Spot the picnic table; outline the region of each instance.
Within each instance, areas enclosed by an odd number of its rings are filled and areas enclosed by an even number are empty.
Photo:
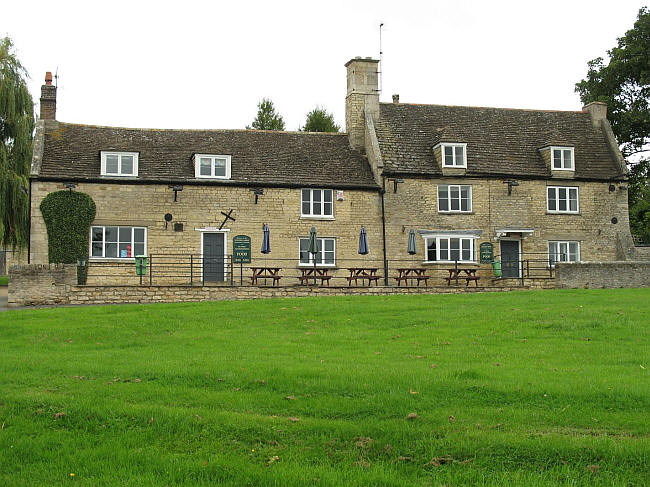
[[[397,284],[399,287],[402,281],[406,284],[408,284],[408,280],[411,280],[411,285],[413,284],[413,280],[417,280],[417,285],[420,286],[420,282],[424,281],[426,287],[428,284],[428,280],[430,277],[427,273],[426,275],[427,268],[397,268],[398,276],[394,278],[397,280]]]
[[[315,282],[315,280],[320,279],[322,286],[324,282],[329,286],[330,279],[333,277],[329,273],[329,269],[307,268],[301,268],[301,275],[297,277],[302,285],[308,285],[310,280]]]
[[[272,286],[279,286],[279,280],[283,277],[279,274],[280,268],[278,267],[251,267],[252,272],[251,281],[251,285],[258,285],[258,279],[266,279],[268,278],[273,280]]]
[[[368,280],[368,285],[370,286],[374,280],[375,283],[378,287],[378,282],[381,276],[377,275],[378,268],[352,267],[354,268],[347,268],[350,274],[346,278],[348,281],[348,285],[351,286],[351,282],[354,280],[356,286],[358,286],[358,280],[361,279],[362,283],[362,287],[364,284],[364,280]]]
[[[472,280],[475,282],[476,287],[478,287],[478,281],[480,277],[476,275],[478,268],[465,268],[461,269],[455,268],[450,268],[452,269],[447,269],[449,273],[448,277],[444,278],[447,282],[448,287],[450,285],[452,280],[457,281],[460,279],[466,279],[466,288]]]

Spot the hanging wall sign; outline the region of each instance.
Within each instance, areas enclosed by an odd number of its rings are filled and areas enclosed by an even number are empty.
[[[494,247],[492,243],[488,242],[481,243],[479,248],[480,250],[480,263],[492,263],[494,259]]]
[[[251,263],[251,238],[246,235],[238,235],[233,238],[233,263]]]

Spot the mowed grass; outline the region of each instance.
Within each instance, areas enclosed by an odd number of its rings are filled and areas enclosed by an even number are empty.
[[[0,276],[0,286],[8,286],[8,275],[4,275],[6,276]]]
[[[649,343],[650,289],[628,290],[580,290],[417,296],[311,298],[189,304],[138,305],[10,311],[0,315],[0,485],[68,485],[109,486],[184,485],[277,486],[602,485],[641,486],[650,484],[650,348]]]

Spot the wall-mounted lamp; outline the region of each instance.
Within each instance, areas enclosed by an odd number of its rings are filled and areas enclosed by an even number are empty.
[[[178,192],[183,190],[183,186],[181,185],[169,185],[168,188],[173,190],[174,192],[174,202],[177,202],[177,194]]]
[[[503,181],[503,183],[508,185],[508,195],[511,195],[512,193],[512,187],[517,186],[519,186],[519,182],[515,180],[505,180],[507,181]]]
[[[165,225],[165,229],[167,229],[168,225],[168,223],[172,221],[173,217],[171,213],[167,213],[164,215]]]
[[[617,189],[616,188],[614,184],[610,184],[608,190],[609,188],[609,192],[613,192]]]
[[[404,183],[404,179],[400,178],[396,178],[394,179],[389,179],[389,181],[393,181],[394,185],[394,193],[397,193],[398,185],[398,184],[403,183]]]
[[[255,204],[259,203],[258,202],[258,197],[264,194],[264,190],[261,188],[254,188],[250,190],[254,193],[255,197]]]
[[[71,193],[73,189],[76,188],[77,184],[76,183],[68,182],[63,184],[65,188],[70,190]]]

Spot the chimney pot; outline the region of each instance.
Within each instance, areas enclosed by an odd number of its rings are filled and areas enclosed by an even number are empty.
[[[48,71],[45,76],[45,81],[46,85],[51,85],[53,77],[52,78],[52,73]]]
[[[399,94],[393,94],[392,97],[393,103],[395,104],[399,104]]]
[[[41,86],[40,111],[40,118],[43,120],[56,120],[56,95],[57,87],[52,84],[52,72],[46,72],[45,79],[45,84]]]

